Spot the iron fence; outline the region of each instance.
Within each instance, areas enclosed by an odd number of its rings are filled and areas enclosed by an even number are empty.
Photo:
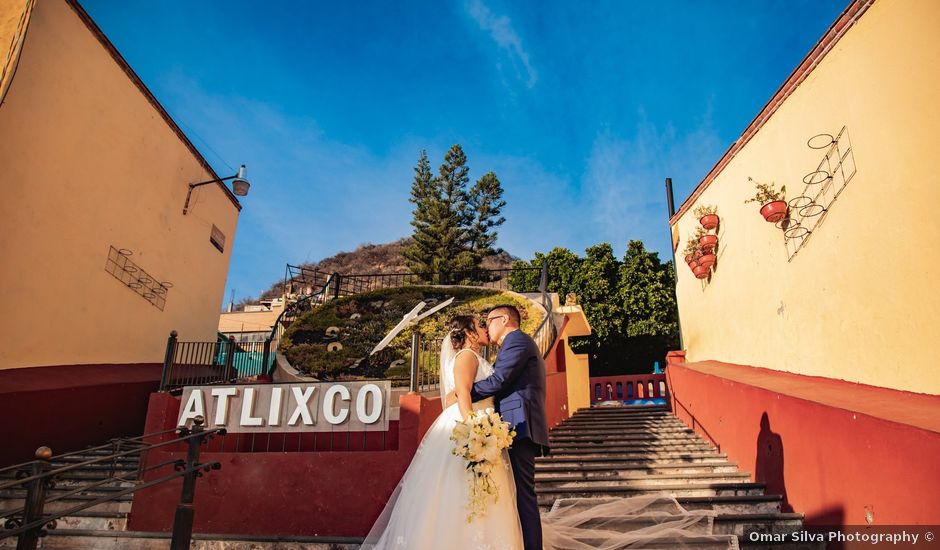
[[[171,550],[189,549],[193,525],[193,499],[196,480],[202,473],[222,468],[219,462],[199,463],[200,446],[215,437],[226,435],[223,428],[204,429],[202,417],[197,417],[191,428],[181,428],[148,434],[134,438],[116,439],[104,445],[55,456],[49,447],[37,448],[34,460],[0,470],[0,476],[6,477],[12,474],[13,480],[0,481],[0,492],[15,494],[25,490],[22,507],[0,510],[0,520],[3,524],[0,539],[17,536],[17,550],[35,550],[39,540],[47,534],[47,529],[55,529],[57,520],[118,499],[139,490],[183,477],[183,487],[174,523],[171,544]],[[176,445],[187,449],[187,457],[149,465],[144,460],[146,453],[155,449]],[[106,476],[97,480],[76,481],[75,474],[87,468],[110,466]],[[132,458],[140,458],[138,469],[129,473],[121,474],[117,464]],[[65,502],[80,494],[83,502],[70,507]],[[46,511],[46,505],[58,503],[56,511]],[[151,473],[151,480],[143,478],[146,473]],[[147,443],[155,439],[165,439],[156,443]],[[68,484],[56,485],[63,480],[68,480]],[[178,437],[166,437],[175,432]],[[172,473],[164,473],[171,466]]]
[[[273,354],[267,353],[268,344],[264,342],[237,342],[231,337],[227,339],[221,338],[214,342],[195,342],[178,340],[176,331],[172,331],[168,339],[160,388],[161,391],[175,391],[185,386],[240,382],[256,380],[270,371],[273,365]]]

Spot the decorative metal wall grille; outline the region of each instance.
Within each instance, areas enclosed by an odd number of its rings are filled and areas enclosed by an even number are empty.
[[[162,282],[158,281],[130,259],[132,252],[126,249],[118,249],[111,245],[106,265],[106,271],[111,274],[129,288],[145,299],[160,310],[164,310],[168,290],[174,286],[169,282]]]
[[[843,127],[835,138],[830,134],[820,134],[808,139],[807,146],[813,149],[825,151],[824,155],[814,171],[807,174],[803,179],[805,185],[801,194],[788,201],[789,209],[788,216],[776,224],[783,231],[789,260],[793,258],[824,218],[839,195],[856,173],[854,155],[847,127]]]

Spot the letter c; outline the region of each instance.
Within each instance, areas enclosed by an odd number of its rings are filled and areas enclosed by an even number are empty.
[[[333,385],[325,393],[323,399],[323,411],[324,417],[328,423],[335,425],[345,422],[349,415],[348,407],[344,405],[340,410],[338,414],[334,414],[335,402],[338,393],[343,401],[349,401],[351,397],[349,390],[345,385]]]

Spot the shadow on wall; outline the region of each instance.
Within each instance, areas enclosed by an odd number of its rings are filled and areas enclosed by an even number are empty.
[[[761,417],[756,446],[754,474],[756,482],[766,484],[766,494],[778,494],[782,496],[781,511],[787,513],[792,512],[793,509],[788,500],[784,475],[784,449],[782,437],[771,430],[768,413],[764,411]]]

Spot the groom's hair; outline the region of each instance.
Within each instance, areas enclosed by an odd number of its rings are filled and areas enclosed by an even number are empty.
[[[508,315],[510,320],[515,326],[519,326],[521,322],[520,314],[518,310],[515,306],[506,304],[507,305],[498,305],[490,309],[489,313],[495,313]]]

